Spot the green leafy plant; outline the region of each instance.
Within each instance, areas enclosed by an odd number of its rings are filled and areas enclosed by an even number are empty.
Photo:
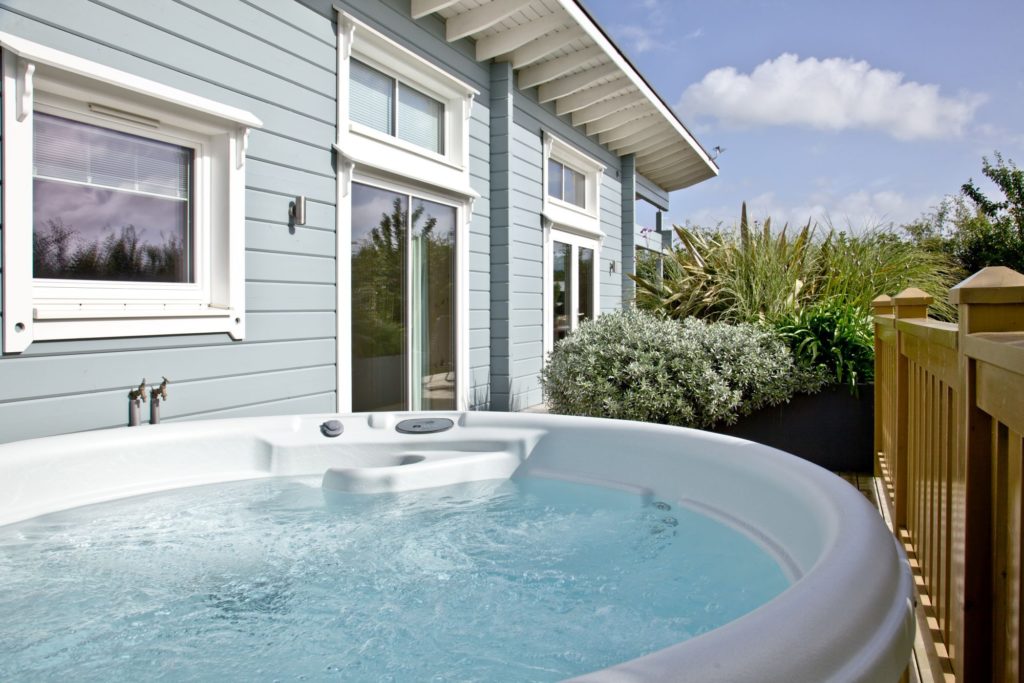
[[[873,381],[874,366],[873,333],[871,319],[859,306],[834,299],[824,301],[803,309],[777,323],[776,328],[781,337],[787,341],[798,363],[806,368],[823,372],[829,379],[830,384],[847,386],[855,394],[858,384]]]
[[[770,330],[750,324],[707,323],[693,317],[677,321],[639,310],[613,312],[582,324],[578,329],[556,345],[540,377],[548,403],[554,413],[627,419],[703,428],[719,423],[729,423],[759,408],[787,401],[796,392],[814,392],[824,383],[819,370],[797,366],[786,344]]]
[[[769,218],[759,225],[749,222],[744,204],[738,228],[735,232],[675,227],[678,243],[664,258],[664,278],[656,280],[639,276],[633,278],[637,285],[636,305],[677,319],[694,315],[709,320],[773,323],[817,302],[835,299],[860,307],[867,314],[871,300],[880,294],[895,294],[910,286],[919,287],[935,297],[937,314],[948,319],[956,313],[945,301],[948,288],[958,281],[950,257],[902,239],[892,230],[869,229],[854,235],[830,227],[819,232],[809,224],[794,233],[785,226],[776,233]]]
[[[659,281],[640,276],[632,277],[637,284],[637,304],[642,308],[659,311],[673,318],[697,317],[734,322],[750,322],[763,319],[773,319],[791,310],[798,302],[805,282],[816,271],[813,231],[809,223],[792,235],[786,225],[777,234],[773,231],[770,217],[760,225],[749,223],[744,203],[738,230],[735,234],[674,226],[679,243],[664,259],[664,277]]]

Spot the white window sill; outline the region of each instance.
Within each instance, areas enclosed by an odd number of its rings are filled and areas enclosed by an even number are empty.
[[[600,220],[596,217],[582,212],[577,209],[559,205],[555,200],[549,198],[545,201],[542,213],[544,218],[560,228],[599,240],[603,239],[604,235],[600,228]]]

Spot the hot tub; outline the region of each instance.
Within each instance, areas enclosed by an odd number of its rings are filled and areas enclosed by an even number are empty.
[[[830,473],[780,451],[734,438],[686,429],[619,421],[554,416],[476,412],[466,413],[319,415],[190,422],[92,432],[0,445],[0,528],[80,506],[207,484],[291,477],[318,483],[326,496],[384,496],[476,482],[503,480],[554,480],[624,492],[656,505],[700,512],[742,534],[774,559],[791,584],[761,606],[706,633],[591,673],[578,672],[581,681],[897,681],[907,664],[914,630],[911,575],[904,555],[878,515],[858,491]]]

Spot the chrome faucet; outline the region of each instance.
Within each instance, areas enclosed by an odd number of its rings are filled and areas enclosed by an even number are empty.
[[[150,424],[160,424],[160,403],[167,400],[167,386],[170,382],[166,377],[162,377],[162,383],[157,387],[150,390]]]
[[[128,426],[138,426],[140,422],[141,403],[145,402],[146,398],[146,382],[144,378],[137,388],[131,389],[128,394],[129,400],[129,419]]]

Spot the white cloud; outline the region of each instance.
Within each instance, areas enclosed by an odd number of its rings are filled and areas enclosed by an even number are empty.
[[[965,92],[951,98],[941,95],[938,86],[905,80],[903,73],[873,68],[867,62],[838,58],[801,60],[796,54],[785,53],[775,59],[763,62],[749,74],[739,73],[733,66],[716,69],[684,91],[678,106],[685,117],[709,116],[733,126],[782,125],[803,125],[826,130],[869,129],[880,130],[898,139],[936,138],[961,135],[985,96]]]
[[[801,227],[810,221],[825,230],[830,223],[838,230],[859,233],[868,228],[898,226],[913,221],[940,203],[942,196],[907,197],[901,193],[889,190],[874,191],[862,190],[838,196],[826,191],[820,191],[791,203],[780,201],[774,192],[765,192],[746,201],[751,220],[761,221],[770,216],[774,227],[780,228],[787,223],[792,229]],[[689,224],[707,227],[721,226],[728,227],[738,224],[740,207],[738,202],[735,206],[708,207],[689,212],[684,220]],[[671,216],[672,221],[681,222],[677,217]]]
[[[637,53],[643,53],[651,50],[661,45],[662,41],[657,30],[635,25],[627,25],[619,28],[617,32],[619,38],[627,42],[632,49]]]

